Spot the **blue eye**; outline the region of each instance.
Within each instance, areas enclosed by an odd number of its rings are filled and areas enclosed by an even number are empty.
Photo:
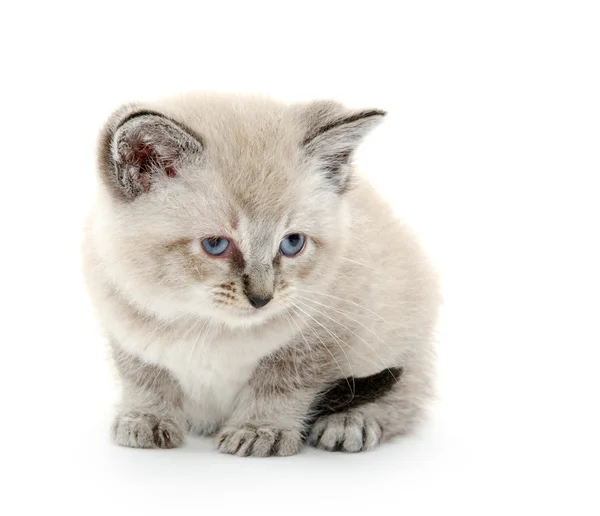
[[[226,252],[230,245],[230,241],[225,238],[221,237],[210,237],[202,240],[201,242],[204,249],[208,254],[215,256],[220,256]]]
[[[291,257],[297,255],[303,249],[305,242],[305,237],[301,234],[295,233],[287,235],[281,242],[280,247],[281,253],[286,256]]]

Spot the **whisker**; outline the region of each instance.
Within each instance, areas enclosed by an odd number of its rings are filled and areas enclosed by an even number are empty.
[[[331,294],[327,294],[315,291],[304,289],[296,288],[297,291],[302,292],[319,295],[327,297],[351,304],[360,308],[373,315],[375,315],[378,319],[387,324],[390,325],[388,321],[379,314],[360,304]]]
[[[383,359],[371,345],[363,338],[351,329],[323,312],[313,307],[302,301],[298,300],[299,302],[303,304],[307,307],[311,308],[316,311],[320,314],[346,329],[346,330],[350,332],[358,338],[372,350],[375,354],[381,361],[384,368],[388,370],[396,382],[397,379],[392,372]]]
[[[294,356],[292,360],[296,374],[296,377],[299,379],[301,376],[297,367],[296,356],[297,358],[296,351],[296,346],[293,346],[294,352]],[[291,319],[289,315],[287,310],[281,313],[286,318],[286,320],[290,327],[291,332],[293,333],[293,328],[291,324]]]
[[[347,377],[343,371],[338,361],[312,326],[308,325],[308,327],[315,335],[323,345],[328,352],[336,363],[347,383],[349,388],[354,396],[355,390],[355,382],[354,378],[351,364],[349,358],[341,345],[339,344],[338,339],[332,332],[317,320],[301,308],[291,301],[292,305],[310,318],[329,333],[335,340],[340,349],[344,354],[348,362],[349,367],[352,374],[353,383],[352,387]]]
[[[201,320],[202,319],[197,319],[188,329],[181,337],[178,341],[174,346],[175,351],[178,352],[180,347],[183,343],[188,335],[193,331]]]
[[[351,259],[345,257],[341,257],[341,259],[347,261],[364,267],[369,269],[373,269],[373,267]]]
[[[192,347],[188,356],[188,363],[190,362],[195,352],[196,347],[201,336],[202,336],[201,347],[202,347],[205,341],[208,331],[208,327],[210,326],[211,320],[210,318],[207,318],[202,326],[199,331],[195,341]]]
[[[288,309],[286,311],[289,315],[291,321],[295,324],[298,329],[299,334],[301,335],[311,355],[311,363],[313,372],[313,376],[316,380],[317,376],[316,367],[316,362],[314,354],[312,347],[306,338],[300,326],[294,318],[296,314]]]
[[[298,296],[298,299],[311,302],[329,309],[333,310],[338,313],[346,317],[350,320],[358,324],[364,328],[372,334],[391,351],[393,351],[382,338],[374,331],[366,325],[350,316],[351,314],[333,306],[324,304],[310,298],[302,296]]]
[[[299,296],[299,300],[303,300],[312,302],[331,310],[333,310],[341,315],[345,316],[348,319],[358,324],[374,335],[389,351],[393,353],[393,349],[374,331],[366,325],[350,316],[349,313],[337,308],[336,307],[324,304],[306,297]],[[330,318],[332,320],[343,327],[351,331],[353,331],[346,327],[342,324],[335,320]],[[379,357],[382,361],[383,363],[383,358]]]

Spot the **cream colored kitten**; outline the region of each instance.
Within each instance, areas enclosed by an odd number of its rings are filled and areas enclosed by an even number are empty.
[[[431,390],[433,330],[439,303],[437,280],[419,244],[366,182],[355,176],[351,164],[353,152],[370,129],[381,121],[385,113],[378,110],[351,111],[332,101],[288,106],[263,98],[193,94],[151,104],[127,105],[113,114],[102,133],[99,151],[100,190],[86,230],[84,261],[90,292],[102,324],[109,337],[123,385],[123,398],[113,426],[114,441],[122,446],[171,448],[183,444],[185,431],[216,436],[219,451],[244,456],[290,455],[299,452],[304,441],[323,449],[355,452],[372,448],[380,442],[407,431],[418,419]]]

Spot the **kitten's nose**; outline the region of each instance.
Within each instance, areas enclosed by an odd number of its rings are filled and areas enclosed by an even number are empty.
[[[248,299],[251,304],[254,308],[260,308],[266,305],[271,301],[272,297],[272,296],[265,297],[258,295],[249,295],[247,294]]]

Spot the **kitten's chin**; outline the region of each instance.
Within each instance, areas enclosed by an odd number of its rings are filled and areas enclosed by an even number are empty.
[[[273,308],[267,308],[257,309],[248,307],[250,308],[238,308],[219,310],[214,310],[213,316],[229,326],[233,328],[245,328],[263,325],[276,317],[280,312],[280,310]]]

